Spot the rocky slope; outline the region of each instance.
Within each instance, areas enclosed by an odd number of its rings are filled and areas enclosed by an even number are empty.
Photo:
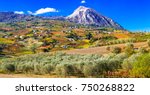
[[[123,29],[123,27],[122,27],[117,23],[115,22],[111,19],[107,17],[100,14],[93,9],[82,6],[79,7],[73,12],[74,13],[65,18],[68,20],[72,22],[79,23],[77,24],[92,25],[96,25],[102,27],[110,27],[118,29]]]

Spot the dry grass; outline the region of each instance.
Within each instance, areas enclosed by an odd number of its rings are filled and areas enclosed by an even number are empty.
[[[102,47],[98,47],[83,49],[78,49],[66,51],[67,54],[102,54],[100,55],[111,53],[111,51],[106,50],[106,47],[108,46],[100,46]],[[143,47],[147,47],[147,43],[145,42],[141,42],[137,43],[134,43],[134,47],[137,48]],[[110,47],[115,47],[115,46],[119,47],[123,49],[125,46],[125,44],[118,44],[116,45],[110,45]]]
[[[124,39],[131,38],[131,35],[126,33],[113,33],[114,36],[119,39]]]

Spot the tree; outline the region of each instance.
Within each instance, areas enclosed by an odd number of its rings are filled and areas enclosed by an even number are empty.
[[[47,46],[50,45],[53,49],[55,47],[58,42],[56,39],[49,38],[45,38],[44,40],[43,38],[43,46]]]
[[[121,48],[119,47],[114,47],[112,51],[112,53],[118,54],[121,53]]]
[[[71,38],[75,40],[78,40],[79,38],[77,34],[73,32],[70,33],[65,37],[70,38]]]
[[[110,46],[107,46],[106,49],[108,51],[110,51]]]
[[[126,54],[131,55],[134,53],[134,45],[132,43],[128,43],[127,45],[126,43],[125,52]]]
[[[0,44],[0,54],[3,50],[3,49],[5,46]]]
[[[13,44],[14,42],[14,41],[4,38],[0,38],[0,55],[2,53],[5,48],[9,45]]]
[[[93,36],[89,31],[86,35],[86,39],[90,40],[90,38],[91,40]]]
[[[54,46],[59,42],[55,39],[52,39],[50,42],[50,43],[52,46],[52,48],[56,47]]]
[[[30,50],[34,53],[36,53],[36,49],[42,45],[43,43],[42,42],[38,42],[38,41],[32,38],[29,38],[26,42],[22,43],[25,47],[28,47],[26,48]]]

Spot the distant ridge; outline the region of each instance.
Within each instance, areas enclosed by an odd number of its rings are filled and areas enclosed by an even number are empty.
[[[0,12],[0,22],[11,22],[24,21],[28,21],[33,20],[38,18],[40,17],[36,17],[31,15],[17,14],[13,12]]]
[[[17,14],[13,12],[0,12],[0,22],[9,22],[7,23],[11,22],[15,22],[26,21],[41,20],[64,20],[62,21],[66,20],[65,17],[61,16],[39,16],[29,15],[21,14]]]
[[[124,28],[120,25],[114,21],[112,19],[102,15],[97,12],[93,9],[82,6],[79,7],[70,15],[66,17],[60,16],[39,16],[29,15],[21,14],[17,14],[13,12],[0,12],[0,22],[8,22],[6,23],[13,22],[27,21],[44,20],[55,20],[68,21],[73,22],[79,24],[88,25],[92,25],[96,26],[110,28],[108,27],[112,28],[124,30]]]

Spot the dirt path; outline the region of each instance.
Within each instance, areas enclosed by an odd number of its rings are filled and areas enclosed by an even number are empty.
[[[64,51],[68,54],[107,54],[111,52],[107,50],[106,49],[107,46],[101,46],[103,47],[98,47],[83,49],[78,49],[66,51]],[[134,47],[136,48],[143,47],[147,47],[147,43],[145,42],[137,42],[139,43],[134,43]],[[115,45],[110,45],[110,47],[114,47],[115,46],[123,48],[125,47],[125,44],[119,44]]]

